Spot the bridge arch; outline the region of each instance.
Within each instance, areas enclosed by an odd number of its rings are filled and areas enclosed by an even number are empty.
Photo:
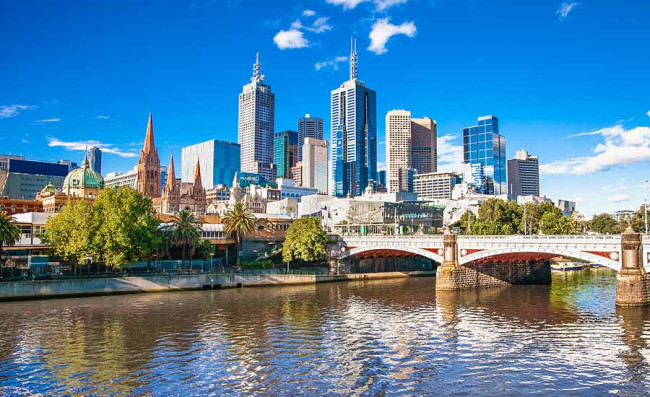
[[[431,251],[415,247],[399,246],[400,247],[386,246],[369,246],[367,247],[356,247],[341,254],[340,258],[343,259],[351,257],[362,253],[382,250],[404,252],[410,253],[424,257],[428,258],[439,263],[443,263],[443,257],[440,255]]]
[[[511,248],[489,249],[478,251],[459,258],[459,264],[464,265],[479,260],[506,254],[527,253],[541,253],[574,258],[584,260],[589,262],[598,263],[617,271],[621,270],[621,265],[619,261],[604,257],[594,254],[577,250],[562,248],[543,248]]]

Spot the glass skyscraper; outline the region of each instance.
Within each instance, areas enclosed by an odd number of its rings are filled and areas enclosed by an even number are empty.
[[[498,195],[507,194],[506,173],[506,139],[499,134],[498,118],[491,116],[484,116],[478,118],[478,125],[464,128],[463,133],[464,163],[472,165],[482,165],[483,173],[483,180],[479,185],[480,193]]]
[[[277,178],[290,178],[290,169],[295,166],[298,161],[298,132],[289,130],[279,132],[274,134],[274,162],[277,168]]]
[[[296,161],[303,162],[302,153],[302,147],[304,144],[306,138],[314,138],[319,140],[323,140],[323,118],[311,117],[310,114],[306,114],[305,117],[299,118],[298,123],[298,160]]]
[[[194,181],[196,162],[199,161],[202,185],[205,189],[209,190],[220,184],[230,186],[236,173],[240,171],[240,145],[236,143],[219,140],[211,140],[182,148],[181,156],[182,169],[181,176],[182,182],[193,183]]]
[[[91,147],[88,151],[87,155],[90,167],[92,169],[101,175],[102,153],[101,148],[95,147]]]
[[[350,79],[331,92],[331,152],[332,182],[330,186],[331,194],[338,197],[355,196],[361,195],[366,187],[376,179],[377,157],[376,98],[376,92],[366,87],[363,82],[357,80],[357,55],[355,46],[351,48],[350,61]]]

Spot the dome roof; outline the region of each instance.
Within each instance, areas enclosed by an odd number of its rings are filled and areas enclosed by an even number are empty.
[[[102,189],[104,185],[104,180],[101,174],[90,168],[88,161],[85,158],[82,167],[71,171],[66,177],[63,184],[63,188],[97,188]]]
[[[57,190],[54,184],[53,185],[51,181],[49,181],[47,185],[42,189],[40,193],[42,196],[56,194],[57,192]]]

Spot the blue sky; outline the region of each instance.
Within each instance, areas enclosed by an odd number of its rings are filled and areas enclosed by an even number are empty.
[[[325,118],[325,134],[329,137],[329,91],[348,78],[349,37],[358,37],[359,78],[378,92],[379,160],[384,163],[384,113],[394,108],[410,109],[415,117],[428,116],[438,121],[440,169],[458,169],[462,127],[474,124],[478,116],[492,114],[499,117],[509,159],[520,148],[540,156],[542,193],[550,197],[578,200],[578,209],[585,214],[638,207],[643,199],[642,181],[650,178],[648,167],[650,156],[650,28],[650,1],[585,0],[580,2],[545,0],[348,0],[263,1],[223,0],[153,1],[52,1],[4,0],[0,6],[0,76],[0,153],[20,154],[35,159],[54,160],[63,158],[81,161],[85,144],[94,140],[113,153],[104,154],[104,172],[128,170],[134,166],[144,135],[148,111],[154,111],[154,128],[162,164],[167,164],[172,151],[180,159],[180,147],[209,139],[237,140],[237,95],[250,77],[257,50],[267,79],[276,95],[276,130],[297,128],[297,118],[306,113]]]

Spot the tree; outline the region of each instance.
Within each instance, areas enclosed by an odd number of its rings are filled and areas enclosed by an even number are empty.
[[[302,218],[294,220],[290,227],[286,230],[285,239],[283,246],[283,261],[288,262],[298,259],[309,262],[324,258],[326,254],[327,237],[318,218]]]
[[[600,213],[602,214],[594,215],[589,224],[590,226],[590,230],[598,233],[605,234],[615,234],[619,233],[619,226],[615,219],[610,215],[606,213]]]
[[[0,211],[0,261],[2,258],[2,249],[3,245],[13,245],[19,239],[20,235],[20,231],[18,227],[14,224],[12,217],[8,215],[6,211]]]
[[[69,198],[58,214],[47,219],[43,238],[44,242],[50,245],[55,255],[59,256],[64,260],[73,264],[75,274],[77,274],[79,263],[86,258],[99,255],[96,249],[95,241],[98,229],[97,219],[94,215],[92,206],[85,200],[81,199],[75,200]]]
[[[158,230],[160,223],[156,216],[150,200],[128,186],[123,186],[117,189],[105,189],[97,197],[94,204],[94,215],[98,228],[92,243],[107,265],[119,270],[125,263],[146,260],[150,260],[153,254],[159,251],[162,240]]]
[[[201,240],[198,244],[196,248],[196,256],[201,259],[206,260],[212,259],[211,258],[212,254],[214,254],[214,247],[209,240]]]
[[[577,228],[574,220],[570,217],[564,217],[560,212],[559,216],[557,213],[548,211],[542,217],[540,221],[542,233],[549,235],[562,235],[575,234]]]
[[[237,263],[239,264],[240,257],[239,253],[242,249],[241,245],[242,239],[245,234],[252,233],[255,227],[256,219],[251,210],[241,203],[237,203],[225,213],[223,222],[225,227],[224,231],[228,235],[234,235],[236,240],[236,244],[238,252],[237,259]]]
[[[190,258],[192,257],[194,248],[200,243],[202,229],[201,224],[192,212],[185,210],[181,210],[177,216],[176,215],[172,221],[173,235],[173,239],[175,243],[182,243],[182,259],[186,261],[186,247],[190,250]]]

